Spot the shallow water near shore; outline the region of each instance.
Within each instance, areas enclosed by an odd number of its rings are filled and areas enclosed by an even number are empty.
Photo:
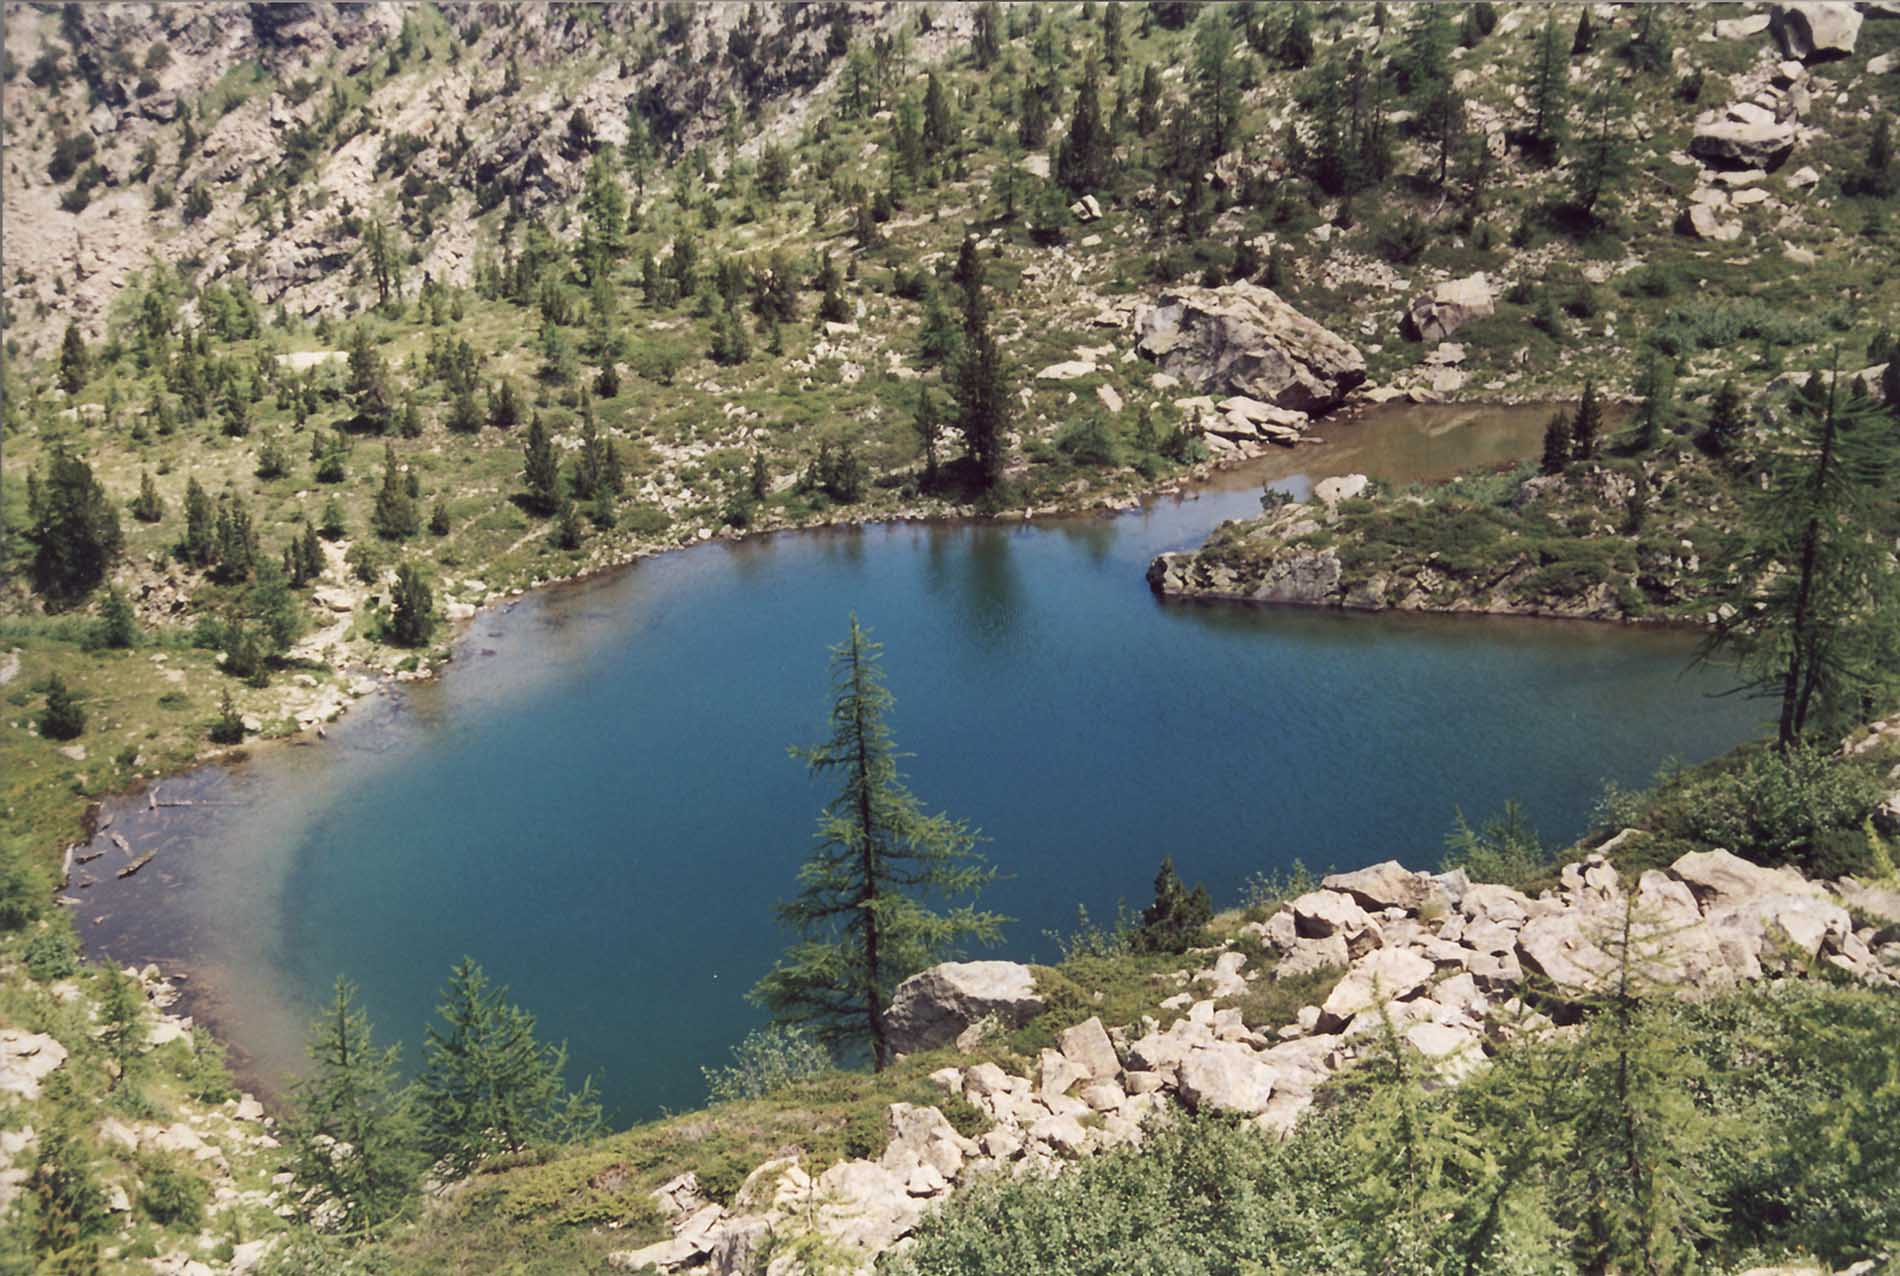
[[[1098,920],[1145,901],[1162,854],[1228,904],[1256,871],[1356,866],[1391,857],[1430,866],[1458,808],[1475,819],[1516,798],[1550,840],[1580,835],[1605,779],[1641,785],[1666,757],[1702,760],[1753,734],[1762,708],[1730,696],[1718,672],[1686,673],[1692,635],[1547,620],[1377,615],[1158,603],[1142,577],[1153,554],[1194,545],[1222,519],[1254,514],[1263,478],[1302,496],[1315,479],[1359,470],[1393,482],[1429,479],[1534,453],[1549,408],[1388,408],[1320,428],[1328,443],[1278,454],[1122,516],[968,525],[895,524],[712,543],[521,599],[476,618],[442,679],[372,697],[316,742],[167,781],[159,796],[200,803],[152,810],[142,798],[113,808],[113,830],[156,859],[133,879],[113,878],[124,857],[102,838],[77,918],[90,947],[124,961],[155,960],[189,974],[190,1006],[236,1045],[246,1076],[270,1089],[302,1063],[302,1026],[340,973],[357,982],[381,1037],[404,1039],[410,1063],[450,963],[470,953],[570,1047],[574,1077],[592,1072],[620,1122],[701,1101],[700,1065],[715,1064],[760,1016],[742,998],[784,945],[771,905],[790,894],[826,792],[785,751],[824,734],[827,646],[842,638],[853,610],[886,646],[896,734],[916,793],[984,830],[987,854],[1005,875],[984,902],[1016,918],[998,955],[1051,960],[1080,903]]]

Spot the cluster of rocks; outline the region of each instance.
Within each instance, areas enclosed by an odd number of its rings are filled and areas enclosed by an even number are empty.
[[[154,1276],[213,1276],[214,1271],[242,1276],[258,1266],[278,1242],[275,1235],[237,1244],[228,1258],[216,1257],[223,1240],[219,1216],[231,1211],[268,1211],[289,1219],[296,1210],[286,1194],[293,1179],[287,1171],[276,1174],[269,1187],[242,1187],[246,1158],[279,1149],[273,1122],[258,1099],[247,1093],[216,1106],[182,1102],[163,1119],[140,1120],[110,1115],[99,1116],[93,1130],[101,1147],[128,1163],[155,1156],[189,1163],[209,1181],[208,1226],[190,1250],[176,1249],[149,1259]],[[55,1035],[0,1026],[0,1102],[32,1103],[44,1097],[49,1078],[68,1063],[72,1053]],[[190,1042],[194,1025],[191,1017],[167,1012],[180,999],[178,988],[153,964],[138,968],[127,966],[122,974],[138,983],[147,1007],[142,1049],[154,1050],[176,1041]],[[37,1154],[38,1133],[30,1122],[0,1133],[0,1214],[4,1214],[25,1190]],[[114,1220],[131,1220],[138,1185],[137,1179],[106,1172],[103,1184],[106,1211]],[[48,986],[53,999],[65,1004],[81,1003],[85,994],[78,982],[63,979]],[[109,1244],[103,1257],[119,1258],[119,1250]]]
[[[1855,47],[1863,15],[1847,2],[1776,5],[1772,11],[1716,22],[1715,39],[1774,38],[1782,60],[1750,70],[1735,81],[1736,100],[1697,116],[1689,148],[1689,161],[1706,165],[1697,186],[1677,216],[1678,230],[1701,240],[1729,243],[1742,237],[1743,226],[1734,216],[1749,208],[1772,206],[1776,195],[1768,180],[1801,144],[1819,136],[1801,123],[1829,83],[1810,76],[1809,65],[1850,55]],[[1820,181],[1820,173],[1806,164],[1781,180],[1784,193],[1808,191]]]
[[[790,1271],[801,1238],[862,1266],[903,1241],[934,1202],[983,1175],[1052,1175],[1076,1157],[1141,1140],[1152,1119],[1174,1109],[1231,1113],[1278,1137],[1290,1132],[1322,1086],[1394,1033],[1421,1059],[1435,1085],[1450,1085],[1479,1070],[1513,1036],[1547,1029],[1614,985],[1625,943],[1642,984],[1696,998],[1763,978],[1804,975],[1825,965],[1870,983],[1900,988],[1900,925],[1856,924],[1854,914],[1900,920],[1900,889],[1855,881],[1811,882],[1794,870],[1762,868],[1721,850],[1684,854],[1666,871],[1645,871],[1629,897],[1610,857],[1637,833],[1629,829],[1559,874],[1559,886],[1534,898],[1506,886],[1471,883],[1463,872],[1421,874],[1393,862],[1331,877],[1240,933],[1276,960],[1249,972],[1247,954],[1232,946],[1201,951],[1206,967],[1175,974],[1184,989],[1159,1004],[1176,1017],[1110,1028],[1096,1016],[1061,1032],[1022,1075],[989,1061],[942,1068],[930,1080],[993,1123],[975,1138],[959,1132],[938,1108],[896,1102],[887,1110],[888,1144],[879,1158],[843,1161],[813,1175],[793,1155],[770,1160],[751,1173],[729,1207],[706,1200],[689,1174],[653,1193],[674,1234],[667,1241],[609,1256],[613,1267],[740,1273],[767,1259],[767,1272]],[[1005,961],[935,966],[903,984],[889,1014],[903,1049],[978,1048],[987,1033],[1032,1019],[1046,1009],[1031,970]],[[1249,1023],[1234,1005],[1256,980],[1321,975],[1339,973],[1329,991],[1286,1024]]]

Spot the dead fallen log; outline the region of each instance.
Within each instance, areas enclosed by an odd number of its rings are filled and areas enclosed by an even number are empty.
[[[128,856],[132,854],[132,850],[126,838],[115,831],[109,833],[108,837],[120,850]]]
[[[132,863],[117,872],[117,877],[121,879],[128,878],[138,872],[156,857],[154,852],[147,852]]]
[[[74,862],[79,865],[85,865],[103,856],[104,851],[97,851],[93,852],[74,855]]]

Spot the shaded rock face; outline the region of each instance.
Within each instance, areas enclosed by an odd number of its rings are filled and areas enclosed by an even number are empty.
[[[1157,362],[1162,370],[1205,392],[1235,394],[1280,408],[1318,415],[1338,405],[1349,391],[1365,380],[1365,359],[1354,346],[1297,312],[1268,288],[1238,282],[1219,289],[1187,288],[1160,294],[1153,304],[1138,308],[1135,319],[1139,353]]]
[[[1486,276],[1481,272],[1471,276],[1446,282],[1413,300],[1406,312],[1404,330],[1409,338],[1419,341],[1443,341],[1465,324],[1475,319],[1491,316],[1494,312],[1494,297]]]
[[[1007,961],[943,963],[914,975],[899,985],[886,1017],[892,1048],[901,1053],[911,1053],[949,1044],[971,1025],[992,1015],[1007,1028],[1017,1027],[1041,1013],[1046,1005],[1037,993],[1030,968]]]
[[[1797,3],[1775,6],[1771,15],[1771,26],[1780,48],[1786,56],[1804,61],[1819,61],[1847,57],[1854,51],[1863,16],[1852,3]]]

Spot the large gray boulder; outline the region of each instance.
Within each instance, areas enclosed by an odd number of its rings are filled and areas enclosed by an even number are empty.
[[[1339,405],[1349,391],[1365,380],[1365,359],[1354,346],[1303,315],[1270,290],[1244,281],[1216,289],[1192,287],[1161,293],[1152,304],[1138,307],[1134,318],[1139,353],[1155,361],[1162,370],[1206,393],[1234,394],[1277,407],[1316,415]]]
[[[1853,53],[1863,17],[1853,3],[1795,3],[1774,6],[1771,15],[1772,29],[1784,55],[1804,61],[1818,61],[1847,57]]]
[[[1771,171],[1779,167],[1791,153],[1797,138],[1798,126],[1792,118],[1784,121],[1755,117],[1738,119],[1736,110],[1728,109],[1698,116],[1689,151],[1699,159],[1722,165]]]
[[[1405,336],[1418,341],[1443,341],[1465,324],[1475,319],[1491,316],[1494,312],[1494,296],[1486,275],[1481,273],[1442,283],[1414,299],[1407,308],[1404,325]]]
[[[1007,961],[945,962],[917,973],[899,985],[886,1016],[890,1044],[899,1053],[912,1053],[952,1044],[963,1031],[980,1020],[992,1016],[1007,1028],[1019,1027],[1047,1008],[1036,990],[1033,974],[1027,966]]]

